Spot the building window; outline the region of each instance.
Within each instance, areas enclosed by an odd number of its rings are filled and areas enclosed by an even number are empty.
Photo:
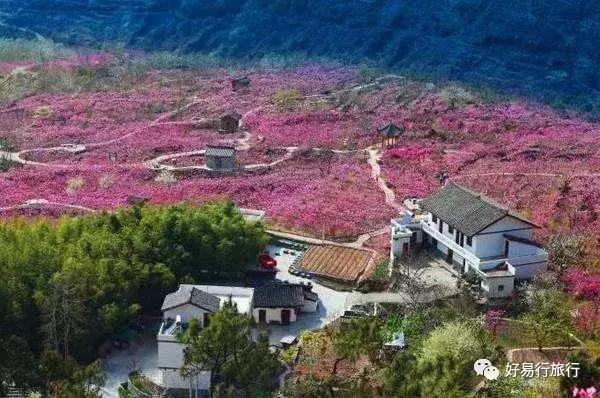
[[[402,253],[406,253],[405,254],[409,252],[409,243],[405,242],[404,242],[402,248]]]
[[[467,237],[466,243],[468,246],[472,246],[472,237],[468,236]]]
[[[411,235],[410,241],[412,242],[410,243],[416,243],[417,241],[417,232],[415,231],[413,231]]]
[[[203,316],[203,327],[208,327],[210,322],[210,314],[208,313],[204,313]]]
[[[432,221],[433,223],[437,223],[438,219],[437,216],[433,215],[432,216]]]
[[[443,221],[440,221],[440,222],[438,226],[438,232],[441,233],[443,232],[443,225],[444,225]]]
[[[449,225],[448,227],[448,231],[451,235],[452,234],[454,233],[454,229],[453,227]]]
[[[498,292],[503,292],[504,290],[504,285],[498,285]]]

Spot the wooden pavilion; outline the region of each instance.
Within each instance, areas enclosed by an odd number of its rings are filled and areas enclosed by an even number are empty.
[[[404,133],[404,129],[392,123],[388,123],[388,124],[379,128],[378,132],[381,137],[381,144],[382,148],[388,148],[397,146],[399,142],[399,137]]]

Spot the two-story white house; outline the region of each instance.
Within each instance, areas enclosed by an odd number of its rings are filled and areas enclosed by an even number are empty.
[[[441,189],[418,203],[421,211],[417,217],[408,212],[404,217],[392,220],[391,259],[393,264],[394,258],[410,251],[411,245],[425,243],[437,249],[444,257],[446,262],[462,273],[473,272],[481,277],[481,286],[487,297],[507,297],[511,295],[516,280],[530,279],[535,273],[547,271],[547,255],[541,246],[532,240],[532,233],[537,226],[520,215],[484,196],[454,183],[449,183]]]
[[[255,288],[228,286],[181,284],[176,292],[166,295],[162,306],[163,320],[157,335],[158,349],[158,367],[161,372],[161,385],[169,389],[194,390],[207,394],[210,390],[211,380],[210,371],[202,371],[188,378],[181,376],[181,369],[184,364],[184,353],[185,345],[179,342],[178,335],[185,330],[191,319],[197,319],[201,329],[209,325],[211,314],[230,301],[236,305],[238,312],[253,317],[256,323],[270,323],[287,324],[295,321],[299,312],[316,312],[318,305],[318,295],[312,291],[312,285],[275,282]]]
[[[235,303],[240,313],[250,314],[252,304],[253,288],[200,285],[190,285],[182,284],[177,291],[169,294],[165,298],[162,306],[163,320],[157,335],[158,351],[158,367],[161,373],[161,384],[165,387],[172,389],[188,389],[206,393],[210,391],[211,381],[210,371],[204,371],[185,379],[180,371],[184,363],[184,351],[185,345],[179,342],[178,333],[183,332],[192,318],[197,319],[201,327],[206,327],[210,321],[210,314],[216,311],[228,301]]]

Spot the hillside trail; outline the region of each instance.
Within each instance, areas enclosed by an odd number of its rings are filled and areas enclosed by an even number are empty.
[[[367,164],[370,168],[371,177],[376,181],[378,187],[384,194],[386,204],[399,211],[405,211],[404,207],[395,201],[395,193],[387,185],[381,174],[381,168],[379,162],[381,155],[377,148],[372,146],[365,149],[368,156]],[[206,169],[206,165],[188,166],[181,166],[165,165],[160,163],[171,159],[188,156],[204,155],[205,150],[196,150],[162,155],[141,163],[127,164],[120,164],[124,167],[137,167],[141,165],[154,170],[183,171]],[[26,165],[56,168],[75,168],[75,165],[61,164],[50,164],[23,159],[21,154],[37,151],[62,151],[73,152],[72,148],[64,146],[45,147],[16,152],[0,151],[0,156],[14,162]],[[50,202],[40,199],[33,199],[16,206],[4,208],[0,208],[0,211],[4,211],[44,205],[49,206],[59,206],[86,211],[95,211],[83,206]],[[360,234],[355,241],[344,243],[329,241],[327,243],[346,246],[354,248],[364,248],[365,243],[372,238],[387,233],[390,227],[383,227],[376,230]],[[299,148],[296,146],[284,147],[287,152],[284,156],[269,163],[259,163],[243,166],[248,170],[272,167],[277,165],[286,160],[290,159]],[[202,100],[195,100],[183,107],[163,114],[155,119],[147,128],[158,125],[170,123],[169,119],[183,111],[203,102]],[[250,150],[252,135],[249,131],[244,131],[242,137],[237,140],[236,149],[241,150]],[[118,142],[139,132],[135,131],[123,136],[108,140],[82,145],[82,148],[103,146]],[[342,150],[336,149],[331,152],[338,154],[348,154],[357,153],[363,150]],[[312,242],[312,238],[294,234],[287,235],[301,241]],[[262,109],[257,107],[243,114],[243,118]],[[316,147],[312,150],[323,150],[323,148]]]

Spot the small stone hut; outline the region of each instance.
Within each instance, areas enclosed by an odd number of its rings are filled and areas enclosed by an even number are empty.
[[[229,111],[220,116],[220,126],[219,131],[222,133],[234,133],[238,130],[240,119],[241,121],[242,116],[238,113],[234,111]]]
[[[242,76],[244,77],[239,77],[231,79],[230,82],[231,80],[232,89],[235,91],[245,88],[249,87],[250,83],[250,79],[246,76]]]
[[[209,169],[219,171],[231,171],[236,168],[235,149],[233,146],[221,145],[207,145],[205,152],[206,165]]]

